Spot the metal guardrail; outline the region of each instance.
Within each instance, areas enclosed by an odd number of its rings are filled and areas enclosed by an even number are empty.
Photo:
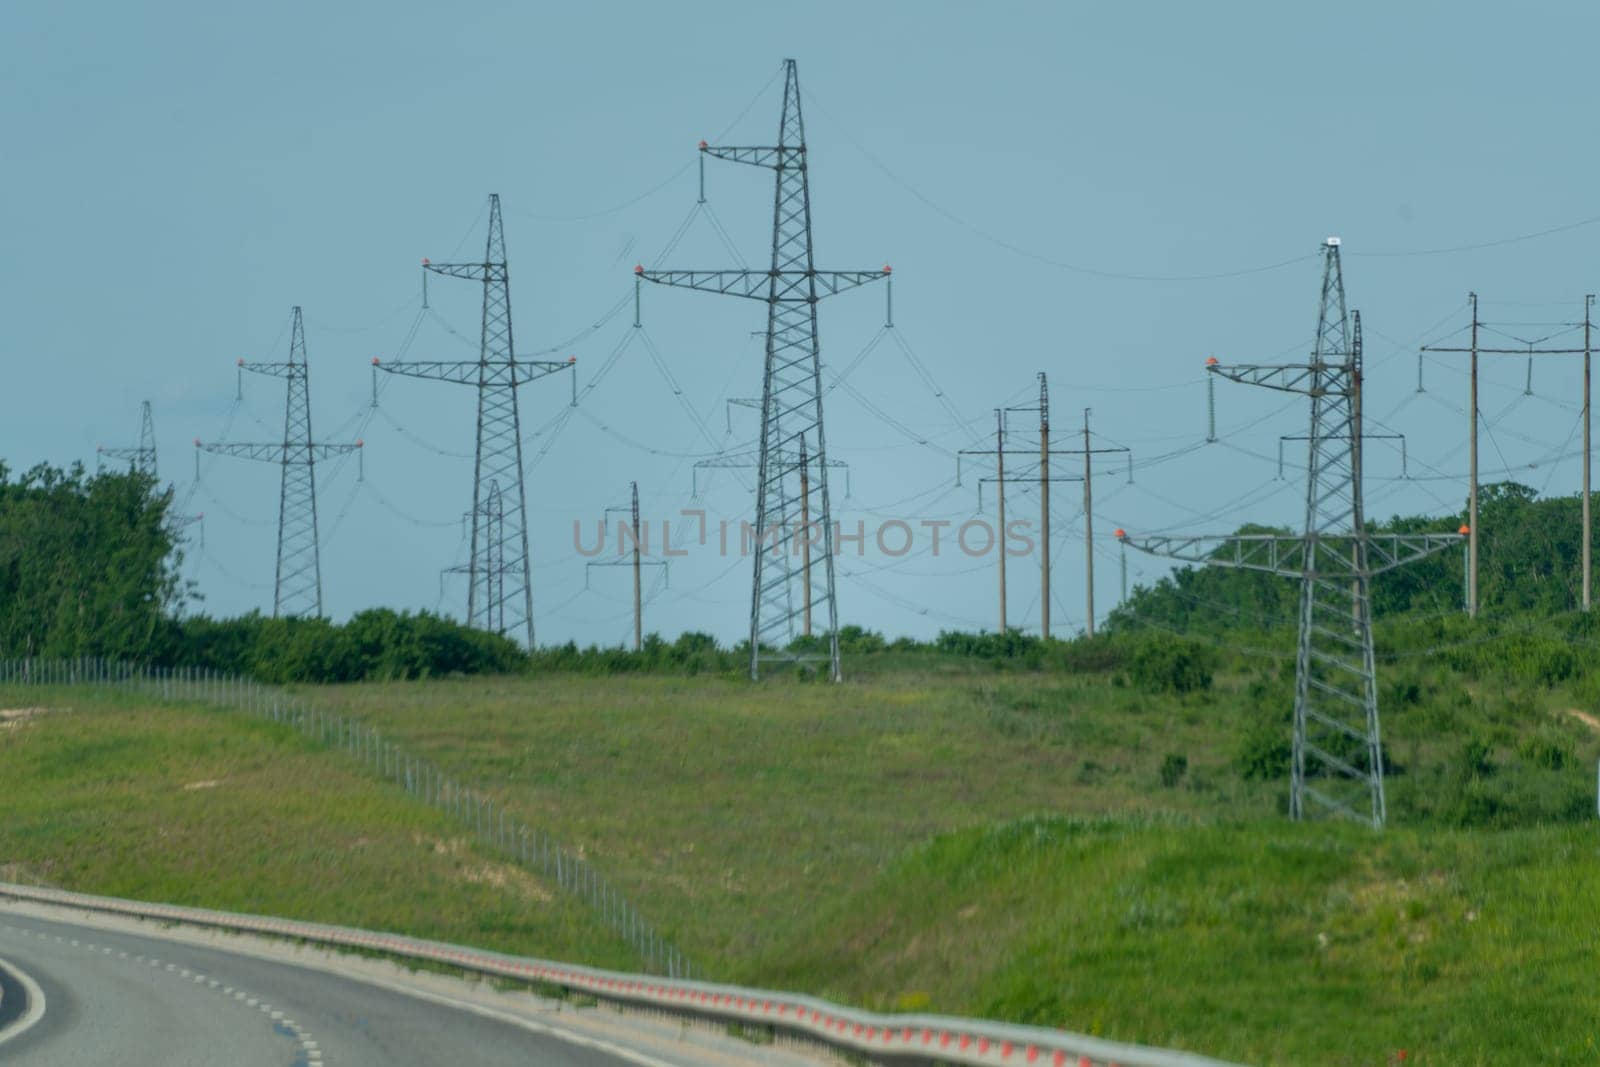
[[[0,883],[0,897],[138,918],[282,938],[432,962],[483,975],[581,992],[622,1008],[664,1013],[767,1031],[839,1049],[873,1063],[970,1065],[977,1067],[1238,1067],[1205,1056],[1127,1044],[1052,1029],[928,1015],[885,1015],[844,1007],[813,997],[704,982],[611,971],[354,928],[91,895],[55,889]]]

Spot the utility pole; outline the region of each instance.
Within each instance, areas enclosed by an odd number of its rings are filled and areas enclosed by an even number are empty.
[[[1365,529],[1361,469],[1361,339],[1358,313],[1353,328],[1346,309],[1338,238],[1328,238],[1323,247],[1324,265],[1315,349],[1308,364],[1228,366],[1208,362],[1208,370],[1235,381],[1309,396],[1311,411],[1305,530],[1302,536],[1215,535],[1121,538],[1122,542],[1150,553],[1190,562],[1272,573],[1300,579],[1301,587],[1292,752],[1290,811],[1292,819],[1307,818],[1311,806],[1382,827],[1386,820],[1383,765],[1371,623],[1370,578],[1461,543],[1461,534],[1374,534]],[[1350,751],[1351,741],[1361,744],[1359,755]]]
[[[776,147],[699,146],[701,154],[775,171],[774,214],[770,270],[649,270],[636,266],[635,275],[647,281],[764,301],[768,307],[760,447],[754,530],[754,559],[749,632],[750,676],[757,679],[763,659],[788,662],[815,658],[788,650],[804,612],[794,605],[794,586],[801,576],[785,542],[800,509],[796,495],[800,473],[795,445],[802,436],[812,439],[816,464],[815,505],[805,504],[822,525],[823,594],[828,620],[830,678],[841,681],[834,569],[834,535],[829,499],[816,306],[822,298],[889,277],[890,271],[818,271],[814,265],[807,157],[796,63],[784,60],[784,97]]]
[[[1584,390],[1583,394],[1582,527],[1582,591],[1581,602],[1583,611],[1588,612],[1591,607],[1592,585],[1591,440],[1591,328],[1594,293],[1585,296],[1583,373]]]
[[[1119,607],[1125,604],[1127,599],[1127,575],[1126,532],[1119,527],[1114,534],[1119,543],[1120,585],[1120,592]]]
[[[505,633],[505,599],[503,595],[504,583],[507,571],[504,558],[504,504],[498,480],[490,480],[476,519],[483,530],[488,553],[481,566],[473,567],[471,563],[454,565],[444,570],[449,574],[466,574],[478,591],[477,603],[487,605],[483,629],[497,633]],[[467,513],[462,516],[469,532],[473,526],[474,514]]]
[[[1093,444],[1090,423],[1091,409],[1084,408],[1083,449],[1062,450],[1067,454],[1079,454],[1083,455],[1084,511],[1085,520],[1086,602],[1087,614],[1085,634],[1092,638],[1095,634],[1094,561],[1092,488],[1093,456],[1101,454],[1121,453],[1129,456],[1129,482],[1132,480],[1131,454],[1129,448],[1122,446],[1103,446],[1097,447]]]
[[[606,514],[621,512],[628,515],[630,524],[627,529],[631,543],[629,558],[621,558],[623,532],[618,530],[618,559],[590,561],[586,566],[586,586],[588,568],[598,566],[604,567],[627,566],[631,568],[633,600],[633,648],[635,652],[642,651],[642,588],[641,571],[643,566],[660,566],[667,569],[669,561],[643,558],[643,553],[648,550],[647,544],[648,536],[641,523],[638,496],[637,481],[630,482],[630,504],[606,507]],[[668,530],[664,526],[662,532],[664,553],[669,547],[664,542]]]
[[[996,484],[997,488],[998,528],[997,536],[999,585],[999,632],[1003,635],[1007,632],[1006,584],[1006,552],[1005,479],[1004,462],[1005,449],[1004,436],[1004,411],[996,409],[997,424],[995,453],[997,468]]]
[[[115,447],[97,446],[97,469],[102,468],[105,460],[128,460],[131,470],[155,478],[157,474],[157,457],[151,405],[146,399],[141,405],[141,427],[139,445],[132,447]]]
[[[243,371],[286,379],[284,437],[280,443],[205,443],[196,438],[196,477],[199,481],[199,451],[275,463],[281,467],[280,507],[273,617],[321,617],[323,613],[316,503],[315,468],[316,460],[354,453],[360,456],[363,443],[327,444],[313,441],[309,394],[309,376],[301,308],[293,307],[289,359],[285,362],[237,361],[242,389]]]
[[[1469,347],[1422,346],[1420,352],[1470,354],[1469,479],[1467,578],[1467,610],[1470,617],[1476,617],[1479,610],[1479,483],[1478,442],[1479,416],[1479,357],[1485,355],[1505,355],[1527,357],[1529,367],[1527,393],[1531,394],[1531,369],[1534,356],[1582,355],[1584,360],[1584,388],[1583,407],[1584,441],[1582,501],[1583,525],[1582,555],[1583,587],[1581,597],[1583,609],[1588,611],[1591,600],[1590,571],[1590,490],[1589,473],[1591,314],[1593,296],[1586,296],[1583,322],[1561,324],[1568,327],[1582,326],[1584,338],[1582,347],[1542,347],[1539,339],[1513,338],[1523,344],[1520,348],[1482,346],[1479,340],[1480,328],[1496,326],[1479,320],[1478,295],[1469,292],[1471,319]]]
[[[1041,522],[1041,636],[1047,640],[1050,636],[1051,577],[1050,560],[1051,545],[1049,491],[1049,414],[1047,380],[1043,371],[1038,374],[1039,390],[1040,446],[1039,479]]]
[[[514,349],[507,254],[499,195],[491,193],[488,231],[483,261],[472,263],[435,263],[423,258],[425,307],[427,272],[482,283],[483,295],[479,359],[472,361],[373,361],[374,368],[392,374],[473,386],[477,389],[477,418],[471,512],[472,524],[468,608],[468,625],[502,634],[521,631],[529,648],[534,646],[532,589],[518,388],[563,370],[574,374],[573,401],[576,405],[575,360],[545,361],[518,358]],[[498,482],[502,499],[502,516],[493,543],[484,508],[491,483]],[[503,578],[492,583],[485,578],[500,568]],[[497,589],[494,603],[487,599],[491,588]]]
[[[1006,630],[1006,544],[1005,483],[1018,482],[1037,485],[1040,491],[1041,557],[1041,635],[1048,637],[1050,632],[1049,604],[1051,591],[1049,486],[1053,482],[1078,482],[1081,477],[1051,474],[1049,456],[1079,454],[1077,449],[1055,449],[1049,447],[1049,404],[1047,378],[1044,372],[1038,372],[1039,401],[1037,406],[1027,405],[996,409],[996,443],[994,449],[967,449],[959,451],[957,459],[957,485],[961,476],[960,458],[966,456],[995,456],[996,472],[994,478],[979,478],[979,502],[982,507],[982,486],[993,480],[997,488],[999,530],[997,537],[999,557],[1001,633]],[[1009,476],[1005,466],[1005,455],[1034,457],[1032,448],[1006,448],[1006,415],[1011,412],[1038,413],[1040,421],[1040,438],[1036,465]]]

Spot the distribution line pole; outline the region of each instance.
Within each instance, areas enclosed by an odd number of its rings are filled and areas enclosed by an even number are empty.
[[[1591,326],[1594,294],[1585,296],[1584,326],[1583,466],[1582,509],[1582,610],[1587,613],[1591,607],[1592,571],[1591,545],[1592,541],[1591,481]]]
[[[661,566],[669,577],[670,571],[667,560],[646,558],[648,534],[641,522],[637,481],[630,482],[630,500],[628,504],[611,506],[604,509],[605,514],[621,513],[628,517],[618,531],[616,558],[604,560],[590,560],[586,565],[585,589],[588,589],[588,569],[595,567],[612,567],[625,566],[631,568],[633,587],[633,648],[635,652],[642,651],[642,566]],[[623,550],[623,530],[631,536],[632,544],[631,553],[625,556]],[[665,526],[662,531],[662,550],[665,554],[671,549],[666,540],[667,532]],[[605,522],[603,522],[601,544],[605,542]]]
[[[1094,455],[1111,453],[1130,453],[1126,446],[1094,446],[1090,424],[1091,409],[1084,408],[1083,448],[1056,450],[1057,454],[1082,455],[1084,467],[1081,477],[1070,480],[1081,480],[1084,486],[1083,499],[1085,522],[1085,565],[1087,618],[1085,628],[1086,636],[1093,637],[1095,633],[1094,554],[1092,508],[1092,472]],[[1129,459],[1130,482],[1132,466],[1131,453]]]
[[[999,574],[999,631],[1002,635],[1007,632],[1006,587],[1006,541],[1004,454],[1004,412],[998,408],[996,412],[997,424],[996,446],[998,474],[997,483],[997,516],[999,528],[997,538]]]
[[[959,452],[957,469],[958,485],[960,474],[960,456],[996,456],[995,480],[999,494],[999,525],[998,544],[1000,555],[1001,633],[1006,631],[1005,583],[1006,579],[1006,530],[1004,486],[1008,480],[1038,485],[1040,491],[1041,555],[1041,635],[1047,638],[1050,634],[1051,578],[1051,536],[1050,483],[1054,481],[1080,481],[1080,475],[1051,474],[1050,455],[1075,455],[1084,450],[1052,448],[1050,444],[1050,427],[1047,378],[1041,371],[1038,376],[1039,398],[1037,410],[1031,405],[996,409],[996,446],[994,450],[966,449]],[[1007,451],[1005,439],[1005,422],[1007,411],[1035,412],[1040,416],[1040,433],[1037,469],[1027,467],[1008,478],[1004,461]],[[1011,452],[1015,457],[1030,457],[1032,453],[1031,445]],[[1124,448],[1089,448],[1089,452],[1128,451]],[[992,480],[983,477],[980,481],[980,506],[982,498],[981,485]]]
[[[1591,334],[1592,295],[1585,298],[1584,322],[1561,324],[1570,327],[1582,326],[1584,331],[1583,347],[1539,348],[1537,342],[1516,338],[1524,348],[1483,347],[1480,343],[1480,326],[1477,293],[1469,293],[1472,318],[1470,347],[1423,346],[1422,352],[1470,354],[1469,464],[1470,468],[1469,507],[1467,538],[1468,548],[1466,565],[1467,609],[1469,616],[1476,617],[1479,610],[1479,492],[1478,432],[1479,422],[1479,358],[1485,355],[1514,355],[1528,358],[1530,367],[1534,356],[1582,355],[1584,359],[1584,396],[1583,405],[1584,441],[1582,504],[1584,533],[1582,550],[1583,590],[1581,600],[1586,611],[1591,602],[1590,583],[1590,479],[1589,441]]]
[[[634,651],[642,651],[642,607],[641,584],[641,549],[640,520],[637,481],[631,482],[631,515],[634,533],[632,561],[634,627]]]
[[[1040,400],[1040,466],[1039,479],[1041,506],[1041,636],[1047,640],[1050,635],[1050,606],[1051,594],[1049,472],[1049,422],[1047,384],[1044,372],[1039,372]]]
[[[1468,556],[1467,610],[1470,618],[1476,618],[1478,611],[1478,561],[1479,557],[1478,508],[1479,478],[1478,469],[1478,300],[1475,292],[1469,294],[1472,313],[1470,352],[1470,429],[1469,456],[1470,476],[1468,529]]]
[[[1094,567],[1092,508],[1092,465],[1093,451],[1091,443],[1089,423],[1090,409],[1085,408],[1083,432],[1084,442],[1084,469],[1083,473],[1084,491],[1086,582],[1086,635],[1092,638],[1095,632]]]

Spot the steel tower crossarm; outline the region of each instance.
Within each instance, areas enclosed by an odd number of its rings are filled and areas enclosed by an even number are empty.
[[[670,270],[654,271],[640,268],[635,272],[643,279],[657,284],[761,300],[784,300],[809,302],[888,278],[889,270],[868,271],[710,270]]]
[[[1211,364],[1207,369],[1212,373],[1241,383],[1309,396],[1350,395],[1353,385],[1343,366],[1330,364]]]
[[[241,359],[238,363],[239,369],[253,373],[282,378],[296,377],[304,371],[303,365],[290,362],[258,361],[249,361]]]
[[[152,472],[155,464],[147,457],[151,454],[143,447],[129,446],[98,446],[96,451],[98,457],[102,460],[125,460],[129,462],[133,469],[144,472]]]
[[[521,386],[564,370],[575,370],[576,364],[572,361],[557,361],[519,360],[490,363],[475,361],[407,361],[385,362],[375,359],[373,365],[384,372],[414,378],[443,381],[476,386],[484,383],[498,385]]]
[[[790,167],[804,167],[806,150],[803,144],[772,147],[768,146],[714,146],[701,142],[700,149],[702,154],[727,161],[775,169]]]
[[[363,447],[362,443],[341,444],[259,443],[197,442],[195,447],[208,453],[252,460],[280,463],[306,462],[312,459],[323,460],[336,456],[355,453]]]
[[[1243,534],[1223,535],[1124,536],[1119,539],[1128,546],[1152,555],[1192,563],[1270,573],[1287,577],[1348,578],[1356,574],[1351,561],[1355,537],[1320,535],[1315,541],[1325,552],[1306,553],[1307,538],[1300,535]],[[1463,543],[1466,535],[1455,533],[1391,534],[1369,533],[1363,538],[1368,556],[1366,574],[1375,575],[1413,563]]]
[[[97,447],[97,461],[102,462],[106,459],[127,460],[135,471],[155,478],[157,470],[157,456],[151,404],[147,399],[141,403],[141,422],[140,445],[133,447]]]
[[[434,263],[430,261],[424,261],[423,266],[425,270],[439,275],[482,282],[505,281],[509,272],[506,262],[456,263]]]

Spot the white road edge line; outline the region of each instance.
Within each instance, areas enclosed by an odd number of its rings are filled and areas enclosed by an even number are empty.
[[[44,1017],[47,1005],[45,996],[36,982],[27,973],[4,959],[0,959],[0,969],[5,971],[22,986],[28,999],[28,1007],[20,1019],[15,1023],[0,1031],[0,1046],[28,1031]]]
[[[293,967],[316,970],[345,980],[377,987],[396,993],[498,1021],[569,1044],[589,1048],[643,1067],[683,1067],[680,1063],[664,1060],[616,1043],[526,1018],[517,1014],[369,974],[352,973],[337,966],[339,953],[331,952],[325,960],[288,960],[267,952],[252,951],[245,945],[212,945],[199,946]],[[36,916],[42,921],[97,926],[96,919],[104,920],[104,916],[91,912],[65,917]],[[179,937],[170,937],[164,929],[122,931],[138,937],[173,940],[183,944],[198,944]],[[298,1031],[295,1022],[285,1018],[282,1024]],[[215,987],[222,983],[208,977],[208,984]],[[268,935],[257,935],[269,943],[275,940]],[[46,910],[72,911],[47,905]],[[0,1041],[11,1035],[9,1029]]]
[[[512,1025],[530,1032],[551,1037],[563,1042],[593,1049],[644,1067],[678,1067],[678,1065],[649,1056],[643,1053],[602,1039],[592,1038],[566,1029],[537,1022],[513,1013],[455,998],[436,992],[393,982],[377,976],[344,975],[347,979],[383,988],[395,993],[416,998]]]

